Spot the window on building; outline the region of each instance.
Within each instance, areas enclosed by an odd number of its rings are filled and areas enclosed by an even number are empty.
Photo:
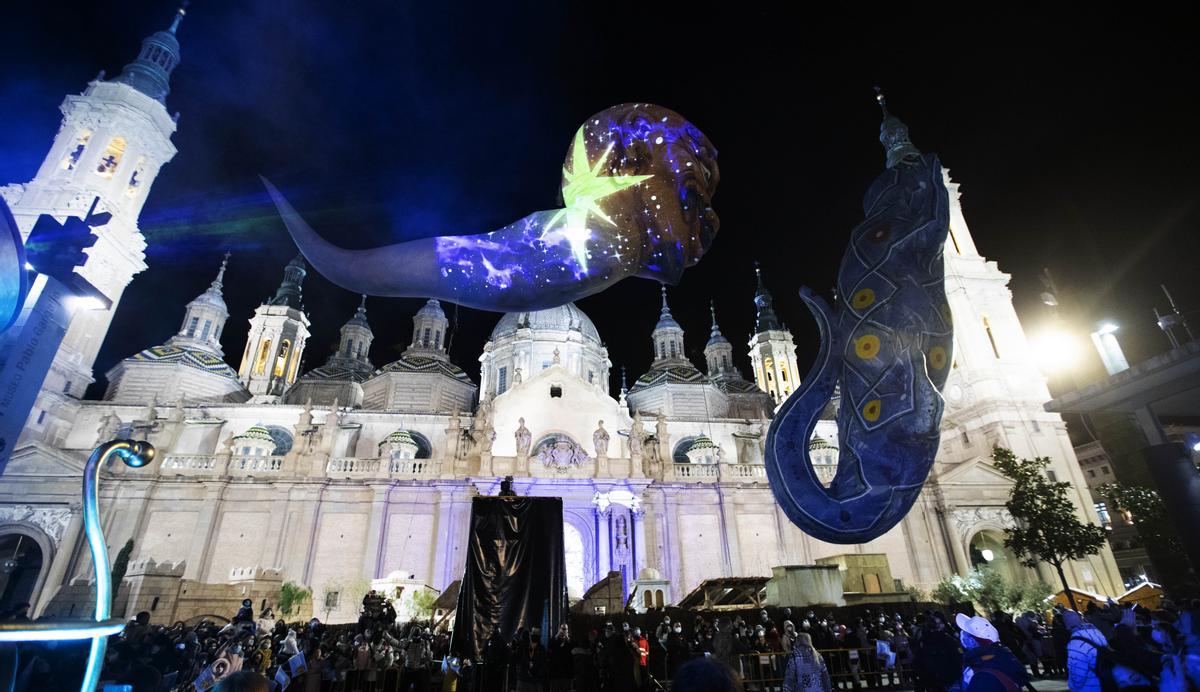
[[[970,437],[967,431],[963,430],[961,433],[961,440],[962,444],[966,445],[970,445],[971,443]]]
[[[590,370],[589,369],[587,376],[587,380],[590,384],[594,383],[594,372]]]
[[[550,398],[562,398],[562,389],[560,385],[554,384],[550,386]]]
[[[355,348],[355,357],[358,359],[362,359],[364,352],[364,343],[361,341],[357,341]]]
[[[98,162],[95,170],[96,174],[105,179],[111,179],[118,167],[125,151],[126,143],[124,139],[120,137],[112,137]]]
[[[655,593],[655,604],[657,608],[664,608],[664,591],[661,589],[657,589]]]
[[[1095,478],[1096,474],[1095,469],[1088,469],[1087,471],[1089,479],[1090,478]]]
[[[1102,526],[1106,528],[1111,528],[1111,519],[1107,510],[1106,503],[1104,502],[1094,502],[1094,507]]]
[[[425,328],[423,332],[422,342],[422,346],[426,347],[430,347],[430,337],[431,331],[429,328]]]
[[[198,325],[199,319],[198,317],[192,317],[189,321],[186,330],[186,337],[194,337]]]
[[[665,358],[665,350],[663,342],[659,342],[658,347],[658,358],[660,359]]]
[[[768,382],[773,382],[773,375],[771,371],[767,369],[766,374],[766,378]]]
[[[781,378],[783,382],[787,382],[788,378],[787,371],[785,366],[781,366]]]
[[[261,375],[265,373],[266,364],[271,353],[271,340],[267,339],[262,342],[258,356],[254,367],[253,374],[257,375]]]
[[[507,367],[505,366],[498,369],[496,394],[501,394],[505,392],[507,388]]]
[[[649,609],[653,607],[653,593],[649,590],[643,591],[643,602],[644,608]]]
[[[37,425],[41,425],[44,421],[46,414],[46,410],[40,410],[36,422]]]
[[[217,326],[213,337],[215,340],[220,338],[221,333],[223,325],[219,324]]]
[[[200,340],[207,340],[211,330],[212,324],[211,320],[205,320],[203,327],[201,331]]]
[[[275,363],[274,372],[274,377],[280,377],[284,376],[288,356],[290,352],[291,343],[286,339],[281,341]]]
[[[160,597],[156,596],[155,595],[150,606],[150,610],[152,611],[156,610],[158,603],[159,605]]]
[[[439,330],[435,331],[435,335],[434,348],[440,349],[442,340],[442,332]]]
[[[1057,483],[1058,481],[1056,473],[1052,470],[1048,469],[1046,471],[1046,475],[1049,481],[1053,483]]]
[[[71,381],[67,380],[64,384],[63,388],[62,393],[69,394],[71,390]]]
[[[677,355],[676,344],[674,341],[670,341],[670,354],[671,358],[675,358]]]
[[[75,169],[91,138],[92,134],[90,130],[80,130],[73,145],[68,150],[61,163],[61,169],[65,171],[70,171]]]
[[[729,369],[729,364],[728,355],[724,354],[722,356],[722,369]]]
[[[995,357],[999,360],[1000,356],[998,349],[996,340],[988,317],[984,316],[982,320],[983,325]]]
[[[127,196],[134,197],[139,193],[145,178],[145,174],[146,162],[145,157],[139,157],[133,171],[127,184],[125,192]]]
[[[1105,475],[1111,475],[1111,472],[1109,467],[1104,465],[1101,469],[1102,474]]]

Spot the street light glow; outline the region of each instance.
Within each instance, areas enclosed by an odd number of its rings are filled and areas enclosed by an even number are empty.
[[[1031,338],[1031,345],[1036,359],[1040,367],[1045,374],[1053,374],[1069,370],[1074,367],[1079,361],[1082,350],[1078,339],[1066,330],[1058,327],[1050,327],[1038,333]]]

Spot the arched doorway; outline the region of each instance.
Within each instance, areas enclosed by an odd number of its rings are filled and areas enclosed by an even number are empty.
[[[969,558],[973,569],[990,569],[996,571],[1009,584],[1026,581],[1026,575],[1015,555],[1004,544],[1003,534],[995,530],[985,529],[974,534],[969,543]]]
[[[10,533],[0,537],[0,613],[7,613],[20,604],[32,604],[33,595],[42,573],[45,560],[41,546],[32,537],[19,533]],[[32,617],[31,612],[26,613]]]
[[[581,599],[587,586],[585,582],[584,565],[585,558],[583,538],[579,530],[569,522],[564,522],[563,535],[564,557],[568,595],[571,600]]]

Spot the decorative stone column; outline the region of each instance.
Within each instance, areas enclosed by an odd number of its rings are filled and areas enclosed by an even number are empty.
[[[59,541],[47,574],[31,614],[34,618],[39,617],[57,594],[64,582],[82,530],[82,512],[80,503],[72,503],[69,508],[70,516],[68,523]]]

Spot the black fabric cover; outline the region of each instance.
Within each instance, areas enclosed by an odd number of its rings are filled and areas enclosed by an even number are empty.
[[[563,541],[563,514],[561,498],[529,497],[478,497],[473,500],[465,571],[459,595],[451,648],[454,655],[480,660],[494,624],[498,626],[500,635],[506,644],[519,628],[540,627],[543,641],[548,640],[566,620],[568,606]]]

